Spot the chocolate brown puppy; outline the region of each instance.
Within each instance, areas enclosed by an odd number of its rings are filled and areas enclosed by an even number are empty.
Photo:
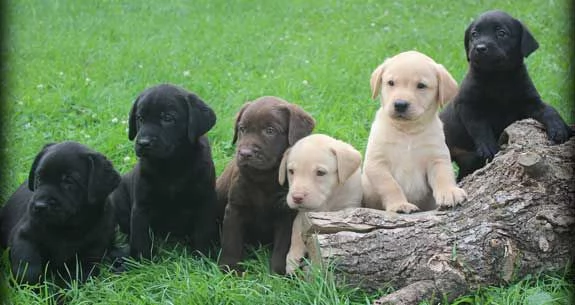
[[[440,116],[443,122],[446,140],[452,159],[460,166],[458,180],[484,166],[487,160],[491,160],[499,150],[498,140],[503,130],[513,122],[527,118],[535,119],[544,125],[549,139],[555,144],[566,142],[573,132],[554,108],[543,102],[528,73],[524,60],[539,47],[538,43],[528,29],[520,21],[501,11],[489,11],[482,14],[468,26],[465,32],[464,42],[469,68],[467,73],[453,102],[445,107]]]
[[[36,155],[30,170],[28,180],[19,187],[0,210],[0,245],[3,249],[8,246],[12,271],[16,278],[26,283],[39,283],[47,270],[49,275],[57,275],[56,281],[73,279],[79,273],[81,282],[97,271],[96,265],[114,249],[114,215],[112,206],[105,200],[120,181],[120,175],[115,171],[111,162],[103,155],[75,142],[64,142],[56,144],[48,144]]]
[[[297,141],[311,133],[315,125],[314,119],[301,108],[276,97],[266,96],[244,105],[237,115],[234,132],[233,141],[236,145],[236,154],[216,182],[216,188],[219,206],[225,206],[222,233],[222,252],[219,262],[220,266],[241,272],[241,268],[238,264],[244,257],[244,245],[271,244],[272,249],[270,268],[273,273],[285,274],[286,257],[290,244],[292,225],[296,212],[288,207],[286,200],[288,186],[281,186],[278,181],[278,170],[285,150]]]
[[[219,237],[217,228],[216,215],[215,171],[208,139],[204,134],[214,126],[216,119],[213,110],[194,94],[182,88],[167,83],[146,89],[134,102],[129,116],[129,140],[135,140],[135,152],[139,159],[133,170],[124,175],[119,187],[110,197],[116,209],[116,213],[121,231],[129,235],[130,255],[135,258],[152,256],[152,243],[150,230],[157,236],[169,236],[190,245],[192,249],[207,254]]]

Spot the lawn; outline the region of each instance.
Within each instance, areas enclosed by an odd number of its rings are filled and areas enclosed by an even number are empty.
[[[387,57],[406,50],[415,49],[427,54],[446,67],[459,82],[467,69],[463,45],[463,32],[470,21],[482,11],[497,8],[505,10],[524,22],[539,42],[540,48],[526,60],[533,80],[544,100],[556,107],[567,121],[574,123],[572,94],[573,72],[568,0],[483,1],[468,0],[456,1],[344,1],[322,0],[265,1],[185,0],[148,1],[138,0],[23,0],[6,2],[4,16],[7,20],[5,51],[7,81],[1,84],[6,111],[1,121],[7,133],[0,192],[2,203],[25,178],[34,156],[45,143],[64,140],[79,141],[107,155],[121,173],[128,171],[136,161],[132,144],[127,137],[127,114],[135,97],[148,86],[166,82],[180,85],[196,93],[215,110],[219,121],[208,134],[218,174],[232,157],[234,149],[231,145],[234,115],[243,103],[263,95],[275,95],[300,105],[316,118],[316,132],[325,133],[350,143],[363,152],[378,102],[370,99],[369,79],[373,69]],[[243,279],[221,274],[212,262],[193,258],[182,249],[166,247],[158,258],[120,275],[106,273],[83,286],[67,290],[73,304],[366,304],[385,291],[367,292],[335,284],[328,273],[316,269],[308,282],[267,275],[266,252],[257,252],[259,258],[250,261],[250,271]],[[524,304],[542,304],[541,300],[552,300],[552,304],[569,304],[574,290],[563,271],[550,275],[535,275],[507,288],[490,287],[461,298],[455,303]],[[8,291],[13,304],[47,304],[46,293],[36,294],[30,287],[12,288]]]

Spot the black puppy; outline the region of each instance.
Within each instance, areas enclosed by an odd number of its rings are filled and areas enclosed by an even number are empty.
[[[72,142],[64,142],[57,144],[48,144],[37,155],[30,170],[28,180],[17,189],[0,211],[0,244],[4,247],[9,247],[12,272],[25,283],[38,283],[46,270],[52,273],[59,273],[65,280],[79,272],[82,282],[93,272],[98,270],[93,268],[113,247],[115,223],[113,209],[106,199],[120,181],[120,177],[106,157],[78,143]],[[77,270],[75,266],[80,266],[82,270]]]
[[[527,118],[534,118],[545,126],[549,139],[556,144],[566,142],[573,132],[559,115],[556,110],[542,101],[527,72],[524,59],[538,48],[538,43],[526,27],[519,21],[502,11],[487,11],[469,25],[465,32],[464,40],[469,69],[460,87],[459,95],[441,112],[440,117],[443,122],[446,139],[452,158],[460,167],[458,180],[486,164],[499,150],[498,139],[504,129],[513,122]]]
[[[116,209],[120,230],[129,235],[130,255],[136,257],[152,258],[150,228],[154,234],[162,236],[170,235],[193,244],[192,248],[206,254],[212,245],[218,242],[218,230],[216,219],[215,171],[209,143],[204,134],[214,126],[216,119],[214,112],[198,97],[182,88],[167,84],[163,84],[146,89],[134,102],[129,117],[129,140],[135,140],[135,152],[139,159],[134,169],[122,177],[122,183],[110,197]]]

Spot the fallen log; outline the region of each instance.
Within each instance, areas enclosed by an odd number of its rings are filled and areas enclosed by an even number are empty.
[[[468,199],[463,205],[447,211],[433,211],[410,214],[398,214],[362,208],[330,212],[307,213],[304,237],[312,264],[333,264],[336,279],[370,290],[384,289],[388,287],[398,290],[377,300],[374,304],[416,304],[423,300],[452,300],[461,295],[482,286],[507,284],[528,274],[563,269],[572,261],[575,254],[575,186],[573,182],[575,159],[575,138],[561,145],[550,145],[542,126],[534,120],[524,120],[508,126],[501,138],[502,149],[490,164],[463,179],[460,186],[468,192]]]

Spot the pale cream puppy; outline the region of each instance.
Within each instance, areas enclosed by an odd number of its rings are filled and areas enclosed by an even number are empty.
[[[291,245],[286,260],[286,273],[291,274],[297,269],[301,260],[305,256],[306,250],[302,237],[302,220],[304,212],[315,211],[334,211],[350,207],[360,207],[362,199],[361,172],[361,153],[351,145],[322,134],[314,134],[301,139],[292,147],[285,152],[279,168],[279,183],[283,185],[287,179],[289,183],[289,191],[287,197],[288,206],[299,211],[294,221],[292,229]]]
[[[457,83],[443,66],[434,62],[430,57],[415,51],[407,51],[399,54],[384,61],[372,74],[371,80],[372,98],[381,95],[381,106],[378,110],[372,125],[366,149],[362,180],[364,191],[364,203],[367,207],[405,213],[453,206],[465,200],[466,194],[464,190],[457,187],[448,149],[446,145],[442,124],[438,116],[438,108],[454,98],[458,89]]]

